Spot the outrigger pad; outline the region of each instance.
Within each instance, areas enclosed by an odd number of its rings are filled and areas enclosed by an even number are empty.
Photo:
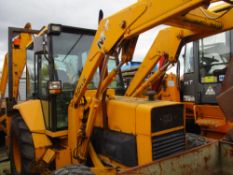
[[[225,91],[221,93],[217,96],[217,101],[219,105],[226,117],[227,121],[233,122],[233,106],[232,108],[233,100],[233,86],[232,86]]]

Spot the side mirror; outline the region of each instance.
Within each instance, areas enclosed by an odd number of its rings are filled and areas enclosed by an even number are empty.
[[[47,42],[43,36],[38,36],[34,38],[33,43],[33,47],[34,53],[40,53],[38,54],[43,53],[44,53],[46,49],[47,51],[48,49]]]

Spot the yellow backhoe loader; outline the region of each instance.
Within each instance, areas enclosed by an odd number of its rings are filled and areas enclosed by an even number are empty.
[[[142,64],[150,65],[152,69],[157,61],[157,57],[165,57],[167,61],[166,65],[177,61],[177,56],[182,45],[187,42],[232,28],[232,21],[233,9],[228,10],[226,14],[210,12],[207,8],[211,1],[203,0],[176,0],[172,1],[164,0],[141,0],[109,17],[101,20],[97,32],[87,29],[77,28],[55,24],[50,24],[45,31],[26,48],[27,58],[27,101],[13,106],[9,111],[11,120],[10,144],[11,169],[13,174],[48,174],[57,169],[54,174],[58,175],[69,174],[108,174],[125,173],[164,174],[185,174],[191,174],[189,169],[185,168],[186,162],[183,158],[189,156],[201,163],[192,167],[192,174],[206,171],[210,172],[214,171],[213,167],[220,159],[217,153],[211,157],[211,153],[216,152],[218,143],[210,141],[196,149],[195,155],[186,147],[184,113],[183,103],[164,101],[150,101],[138,98],[117,96],[109,87],[123,64],[131,60],[139,34],[160,24],[168,24],[174,27],[162,31],[170,35],[165,35],[160,44],[156,47],[157,51],[156,58],[146,58]],[[151,69],[145,69],[136,81],[137,87],[140,91],[148,85],[140,84]],[[117,66],[111,72],[107,74],[107,65],[110,58],[116,59]],[[178,157],[164,158],[175,153],[179,154],[180,160]],[[173,159],[174,165],[163,167]],[[9,97],[10,101],[15,101],[10,92]],[[171,168],[178,166],[177,173]],[[215,16],[216,20],[206,16]],[[155,74],[148,81],[152,81]],[[95,90],[89,89],[96,86]],[[175,160],[180,161],[177,165]]]

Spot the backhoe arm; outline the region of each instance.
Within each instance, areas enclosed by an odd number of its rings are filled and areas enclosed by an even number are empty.
[[[193,35],[194,33],[188,30],[176,28],[175,27],[172,27],[161,30],[154,41],[154,42],[148,52],[138,70],[132,80],[126,91],[125,95],[128,96],[138,96],[147,86],[148,88],[148,84],[145,86],[141,86],[143,82],[147,75],[148,75],[158,62],[159,60],[162,56],[166,56],[169,62],[175,62],[178,57],[178,56],[183,40],[186,36]],[[151,83],[153,80],[152,78]],[[137,91],[136,93],[134,92]]]
[[[12,47],[12,77],[11,75],[12,83],[12,92],[13,98],[17,99],[19,90],[19,85],[20,79],[22,75],[26,62],[26,48],[28,44],[28,43],[32,41],[32,37],[31,34],[21,33],[19,35],[14,38],[11,46],[9,47]],[[9,70],[9,61],[8,54],[6,54],[4,61],[2,75],[1,79],[0,84],[1,108],[2,106],[2,101],[5,96],[6,88],[8,82]],[[25,29],[31,29],[31,25],[29,23],[25,25]]]

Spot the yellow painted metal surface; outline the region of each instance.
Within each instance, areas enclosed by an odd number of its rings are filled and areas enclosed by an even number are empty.
[[[182,126],[180,126],[168,129],[159,131],[157,132],[152,133],[152,136],[156,136],[163,135],[164,134],[173,132],[184,129],[185,128],[183,124]]]
[[[68,135],[68,131],[66,130],[64,130],[53,132],[49,130],[45,130],[45,133],[47,136],[55,138],[56,137],[63,137]]]
[[[208,9],[209,11],[214,12],[225,12],[225,10],[227,10],[233,7],[228,3],[222,1],[220,4],[214,6],[210,6]]]
[[[46,147],[41,147],[39,148],[35,148],[35,161],[40,161],[43,157],[47,149]]]
[[[218,18],[219,14],[214,13],[202,7],[201,7],[191,10],[191,11],[185,15],[178,16],[174,18],[169,20],[166,24],[173,26],[190,30],[194,32],[194,31],[198,33],[202,32],[218,30],[222,28],[223,26],[221,22],[217,20],[214,19],[217,18]]]
[[[179,102],[180,100],[180,89],[179,89],[176,75],[175,75],[171,73],[167,75],[166,74],[164,81],[165,79],[165,87],[162,87],[161,91],[159,92],[158,97],[160,100],[173,101]]]
[[[22,75],[26,62],[26,48],[29,42],[31,42],[32,38],[32,35],[30,34],[23,33],[19,35],[20,43],[20,49],[13,48],[12,52],[13,66],[12,64],[13,72],[13,97],[16,98],[17,98],[18,95],[19,81]]]
[[[176,102],[162,101],[153,101],[155,102],[150,102],[139,105],[136,110],[136,132],[137,134],[150,135],[150,137],[152,133],[151,130],[151,111],[153,108],[174,105],[179,104],[181,104]],[[166,131],[164,132],[169,132],[169,129]]]
[[[142,134],[138,134],[137,137],[137,150],[138,160],[138,164],[141,165],[148,163],[152,161],[152,149],[151,136],[144,135]]]
[[[32,133],[32,136],[35,149],[36,148],[41,148],[51,146],[52,144],[51,140],[44,134],[42,134]]]
[[[77,146],[77,139],[76,141],[77,137],[78,130],[80,127],[81,121],[82,119],[82,115],[79,115],[83,113],[83,109],[81,108],[70,108],[69,106],[69,110],[68,113],[69,111],[68,124],[68,145],[70,149],[71,152],[73,152]],[[72,163],[77,162],[72,156],[71,160],[72,158]],[[78,115],[81,116],[80,118],[79,116],[78,118],[77,113],[81,113]]]
[[[116,175],[117,174],[116,170],[110,167],[107,167],[107,166],[103,168],[95,167],[91,168],[91,172],[92,172],[97,175]]]
[[[136,123],[135,119],[136,114],[136,110],[135,110],[138,104],[133,102],[131,103],[124,101],[119,100],[115,99],[117,100],[109,100],[107,103],[108,124],[110,129],[117,131],[122,131],[126,133],[133,134],[137,133],[136,132]]]
[[[45,131],[45,125],[42,111],[41,104],[40,100],[29,100],[27,101],[16,105],[15,104],[14,109],[20,110],[19,111],[26,124],[31,132],[35,132],[36,131],[38,132]]]
[[[180,104],[176,102],[162,101],[148,101],[144,99],[139,98],[135,98],[123,97],[118,96],[113,99],[109,100],[107,104],[108,115],[109,129],[124,133],[132,134],[136,136],[137,148],[138,161],[139,165],[144,165],[142,164],[148,163],[152,161],[152,136],[157,136],[165,134],[174,132],[182,129],[186,126],[182,125],[152,133],[151,128],[151,110],[157,107],[168,106]]]
[[[88,98],[94,97],[96,93],[96,90],[87,90],[85,93],[85,97]],[[112,96],[116,95],[115,94],[115,89],[107,89],[107,95]]]
[[[6,88],[8,75],[8,56],[6,53],[4,60],[2,73],[1,77],[0,86],[0,91],[1,99],[2,99],[3,99],[5,95]],[[2,104],[2,101],[2,100],[1,101]],[[1,105],[3,104],[0,105],[3,106]]]
[[[140,105],[142,106],[138,106],[138,108],[136,110],[136,133],[139,134],[150,136],[151,134],[151,109],[148,105],[148,107],[144,105]]]
[[[221,139],[227,133],[232,129],[233,123],[231,122],[226,121],[225,115],[224,115],[219,106],[215,105],[195,105],[193,106],[194,116],[195,122],[200,126],[203,134],[208,137],[217,139]]]
[[[47,163],[48,164],[52,162],[55,158],[55,153],[56,155],[55,151],[54,151],[51,149],[47,149],[46,152],[43,157],[43,161]]]
[[[91,144],[93,143],[89,143],[89,156],[90,156],[92,161],[94,165],[94,167],[104,168],[104,167],[103,163],[102,163],[94,149],[93,145]]]
[[[22,75],[26,62],[26,48],[29,42],[30,43],[32,41],[32,37],[31,34],[22,33],[21,34],[20,33],[16,39],[20,40],[19,41],[19,46],[16,47],[12,46],[12,58],[13,66],[12,64],[13,78],[13,97],[16,98],[17,98],[18,94],[18,91],[19,81]],[[4,61],[1,80],[0,85],[0,92],[1,98],[4,98],[7,82],[8,76],[8,58],[7,53],[4,60]]]
[[[223,120],[225,123],[225,117],[219,106],[215,105],[194,105],[194,110],[195,120],[206,118],[219,119]]]
[[[55,162],[57,170],[58,169],[70,164],[71,164],[71,155],[70,150],[71,149],[68,148],[64,149],[56,150],[56,157]]]

